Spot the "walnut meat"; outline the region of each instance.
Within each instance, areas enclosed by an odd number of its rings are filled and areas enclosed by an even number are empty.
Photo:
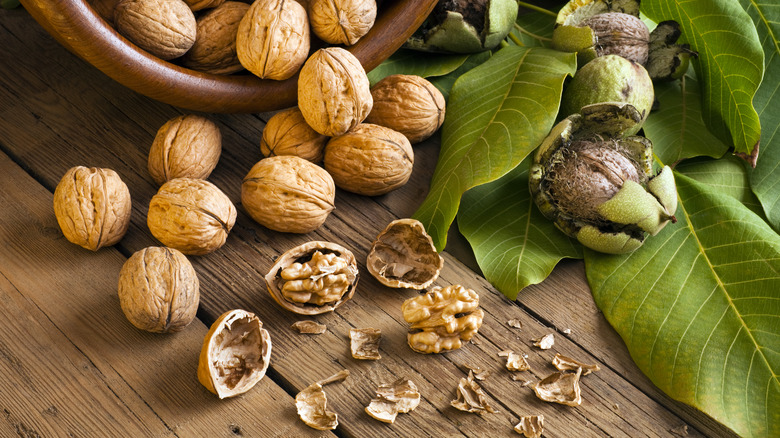
[[[306,122],[299,108],[295,107],[278,112],[270,118],[263,130],[260,146],[262,154],[266,157],[285,155],[294,155],[317,164],[322,161],[325,144],[327,143],[328,137],[320,134],[311,128]]]
[[[460,348],[463,342],[471,340],[481,326],[484,313],[479,307],[479,297],[477,293],[460,285],[451,285],[444,288],[433,288],[426,293],[406,300],[402,306],[402,313],[405,320],[411,324],[407,338],[409,346],[415,351],[421,353],[437,353],[450,351]]]
[[[121,307],[128,320],[136,327],[143,330],[159,333],[176,332],[190,324],[195,317],[199,302],[199,282],[195,271],[185,255],[175,249],[163,247],[148,247],[134,253],[124,264],[120,272],[118,292]]]
[[[245,393],[264,377],[270,362],[272,344],[269,332],[263,328],[263,324],[255,314],[239,309],[224,312],[212,325],[204,340],[199,359],[197,375],[202,385],[221,399]]]
[[[352,252],[338,244],[322,241],[311,241],[287,251],[279,257],[265,278],[269,294],[285,309],[300,314],[312,315],[333,311],[351,298],[355,292],[359,276],[356,261]]]
[[[239,24],[236,40],[238,60],[246,69],[261,78],[280,80],[288,79],[298,72],[308,56],[310,48],[309,28],[306,11],[302,5],[295,1],[285,0],[255,0]]]
[[[147,219],[147,224],[153,236],[165,245],[179,250],[187,255],[201,255],[209,253],[221,247],[224,243],[235,222],[236,210],[229,198],[217,187],[208,181],[190,178],[177,178],[164,183],[151,199]]]
[[[366,265],[369,272],[379,281],[386,286],[396,288],[408,288],[420,290],[428,287],[437,279],[442,268],[444,261],[437,251],[430,236],[425,232],[424,227],[419,221],[412,219],[399,219],[392,222],[378,235],[369,252]]]
[[[188,51],[195,42],[197,29],[196,19],[192,10],[183,0],[120,0],[115,9],[114,21],[116,29],[119,33],[143,49],[163,60],[170,60],[181,56]]]
[[[244,68],[238,60],[236,48],[236,40],[239,24],[249,8],[248,4],[238,1],[226,1],[212,10],[205,13],[197,19],[197,27],[196,40],[188,52],[182,57],[182,62],[186,67],[203,72],[214,74],[228,74],[240,71]]]
[[[337,187],[354,193],[370,196],[385,194],[402,186],[409,180],[413,169],[414,155],[411,145],[404,135],[385,127],[364,122],[347,133],[330,139],[325,147],[324,164],[325,168],[332,176]]]
[[[217,125],[208,119],[198,115],[180,115],[166,122],[158,131],[150,149],[148,160],[148,170],[156,183],[160,185],[171,179],[183,177],[206,179],[217,165],[222,149],[221,133]]]
[[[422,141],[433,135],[443,123],[445,116],[445,100],[441,92],[429,81],[419,76],[396,74],[385,77],[374,85],[371,89],[373,101],[373,107],[366,120],[367,122],[387,127],[404,134],[410,143],[414,144]]]
[[[275,231],[298,233],[307,233],[321,226],[334,208],[335,196],[335,187],[333,179],[327,171],[305,159],[294,156],[275,156],[261,160],[253,166],[243,180],[241,194],[242,204],[251,217],[260,224]]]
[[[370,30],[375,21],[377,13],[377,5],[375,0],[310,0],[308,6],[309,20],[313,31],[319,38],[328,43],[335,44],[353,45]]]
[[[298,105],[306,121],[315,131],[327,136],[337,136],[343,134],[365,120],[372,108],[372,100],[369,81],[365,71],[357,58],[345,49],[338,47],[326,47],[318,50],[310,56],[301,69],[298,84]]]
[[[67,171],[55,189],[53,201],[54,212],[59,225],[67,240],[92,251],[97,251],[101,247],[114,245],[124,236],[130,223],[131,201],[129,190],[117,173],[110,169],[76,166]]]

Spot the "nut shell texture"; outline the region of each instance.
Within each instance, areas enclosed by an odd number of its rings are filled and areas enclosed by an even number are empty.
[[[301,70],[298,82],[298,105],[306,121],[315,131],[327,136],[337,136],[343,134],[365,120],[372,108],[372,100],[369,81],[365,71],[356,57],[346,50],[339,47],[320,48],[306,61]]]
[[[248,70],[261,78],[279,80],[291,78],[306,60],[310,49],[310,35],[306,11],[302,5],[293,0],[255,0],[239,24],[236,40],[238,57],[241,64]]]
[[[333,179],[324,169],[302,158],[294,156],[276,156],[263,159],[254,165],[244,179],[241,192],[242,205],[253,219],[262,225],[276,231],[298,233],[306,233],[320,227],[334,208],[335,190]]]
[[[160,185],[171,179],[183,177],[206,179],[217,165],[222,149],[221,133],[218,126],[205,117],[194,115],[182,115],[169,120],[158,130],[150,150],[148,162],[148,169],[155,182]]]
[[[370,123],[388,127],[405,135],[410,143],[414,144],[429,138],[443,123],[445,115],[445,100],[441,92],[427,80],[419,76],[398,74],[385,77],[374,85],[371,89],[373,101],[373,107],[366,121]]]
[[[209,253],[221,247],[224,243],[235,222],[236,210],[229,198],[218,188],[208,181],[190,178],[176,178],[164,183],[150,201],[147,224],[154,237],[168,247],[175,248],[188,255],[201,255]]]
[[[377,5],[375,0],[310,0],[308,8],[309,19],[313,32],[321,39],[330,44],[336,44],[353,45],[370,30],[375,21],[377,13]]]
[[[371,196],[385,194],[406,184],[413,170],[414,156],[411,144],[404,135],[389,128],[367,123],[363,123],[345,134],[331,139],[325,147],[324,168],[331,174],[337,186],[345,190],[363,195]]]
[[[197,20],[197,33],[195,43],[182,59],[183,64],[192,69],[213,74],[228,74],[240,71],[244,68],[238,60],[236,48],[236,40],[239,24],[249,8],[248,4],[237,1],[226,1],[214,9],[203,14]]]
[[[188,325],[195,317],[199,302],[199,282],[194,269],[186,257],[179,250],[163,247],[148,247],[133,254],[125,263],[120,272],[118,292],[121,307],[128,320],[137,328],[152,332],[162,333],[179,331]]]
[[[185,0],[185,1],[193,12],[201,11],[201,10],[219,7],[221,5],[225,3],[225,0]]]
[[[131,201],[129,190],[117,173],[110,169],[77,166],[68,170],[56,187],[53,200],[54,213],[61,229],[68,241],[90,250],[95,251],[102,247],[114,245],[124,236],[130,223]]]
[[[267,157],[282,155],[294,155],[317,164],[322,161],[324,148],[328,138],[312,129],[306,122],[301,112],[296,106],[279,112],[270,118],[264,128],[260,144],[261,152]]]
[[[115,26],[118,32],[143,49],[163,60],[170,60],[181,56],[188,51],[195,42],[197,29],[196,19],[192,10],[183,0],[121,0],[115,8],[114,17]]]
[[[369,252],[366,264],[368,271],[379,281],[386,286],[396,288],[408,288],[420,290],[428,287],[437,279],[445,261],[437,252],[430,236],[425,232],[424,227],[419,221],[412,219],[399,219],[392,222],[378,235]]]

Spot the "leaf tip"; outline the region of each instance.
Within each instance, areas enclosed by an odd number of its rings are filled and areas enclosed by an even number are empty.
[[[746,161],[752,168],[756,167],[759,150],[760,142],[759,140],[754,146],[750,152],[750,154],[743,152],[735,152],[734,155]]]

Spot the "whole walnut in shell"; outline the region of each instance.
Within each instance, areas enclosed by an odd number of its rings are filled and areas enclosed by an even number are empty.
[[[370,30],[375,21],[377,13],[377,5],[375,0],[310,0],[308,7],[309,19],[312,30],[319,38],[328,43],[335,44],[353,45]]]
[[[298,84],[298,105],[306,121],[315,131],[327,136],[337,136],[343,134],[365,120],[372,108],[372,100],[369,81],[365,71],[357,58],[345,49],[338,47],[329,47],[320,49],[310,56],[301,69]]]
[[[428,138],[436,132],[443,123],[445,116],[445,100],[441,92],[429,81],[419,76],[396,74],[385,77],[374,85],[371,89],[373,101],[373,107],[365,122],[381,125],[395,130],[405,135],[412,144],[420,142]]]
[[[302,5],[295,1],[285,0],[255,0],[239,24],[236,40],[239,61],[249,71],[261,78],[280,80],[288,79],[298,72],[308,56],[310,45],[309,28],[306,11]]]
[[[190,324],[195,317],[199,302],[199,281],[194,269],[186,257],[180,251],[165,247],[148,247],[134,253],[124,264],[120,272],[118,292],[121,307],[128,320],[136,327],[143,330],[159,333],[176,332]]]
[[[249,8],[247,3],[236,1],[227,1],[198,17],[196,39],[192,47],[182,58],[182,62],[186,67],[203,72],[214,74],[228,74],[240,71],[244,68],[238,59],[236,47],[236,40],[239,24]]]
[[[299,108],[295,107],[278,112],[270,118],[263,130],[260,146],[262,154],[267,157],[282,155],[293,155],[315,163],[322,161],[324,148],[329,137],[320,134],[311,128],[306,122]]]
[[[364,122],[345,134],[332,138],[326,145],[324,159],[324,167],[332,176],[337,186],[345,190],[363,195],[373,196],[387,193],[406,184],[413,170],[414,154],[410,143],[404,135],[389,128]]]
[[[114,245],[124,236],[130,223],[131,201],[129,190],[116,172],[110,169],[76,166],[67,171],[55,189],[53,201],[54,212],[59,225],[67,240],[92,251],[97,251],[101,247]]]
[[[200,11],[206,9],[219,7],[220,5],[224,4],[225,0],[185,0],[185,1],[194,13],[195,12]]]
[[[243,180],[241,194],[242,204],[251,217],[260,224],[275,231],[298,233],[307,233],[321,226],[334,208],[335,194],[335,185],[329,173],[320,167],[302,158],[295,156],[275,156],[261,160],[253,166]]]
[[[188,255],[201,255],[209,253],[221,247],[224,243],[235,222],[236,210],[229,198],[216,186],[205,180],[190,178],[177,178],[164,183],[151,199],[147,219],[147,224],[154,237],[168,247],[175,248]]]
[[[155,182],[160,185],[171,179],[183,177],[204,179],[208,177],[216,166],[222,150],[221,134],[218,126],[207,118],[197,115],[182,115],[174,118],[165,123],[158,131],[149,152],[148,163],[148,169]]]
[[[414,219],[398,219],[390,223],[376,238],[367,257],[366,268],[381,283],[389,287],[398,288],[409,288],[419,290],[427,288],[437,279],[445,261],[436,250],[431,237],[426,232],[422,223]]]
[[[196,20],[193,12],[184,0],[120,0],[115,9],[114,16],[114,21],[116,29],[119,33],[143,49],[163,60],[170,60],[181,56],[188,51],[195,42],[197,27]]]

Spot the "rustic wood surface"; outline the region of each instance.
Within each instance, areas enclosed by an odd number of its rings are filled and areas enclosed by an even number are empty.
[[[240,205],[240,181],[260,156],[259,139],[269,114],[206,114],[222,128],[224,153],[210,180],[225,191],[238,208],[238,220],[224,247],[207,256],[190,257],[201,281],[201,301],[197,320],[180,333],[159,336],[137,330],[123,317],[115,291],[121,263],[138,249],[159,244],[147,230],[145,216],[156,187],[146,170],[147,153],[157,129],[167,120],[186,111],[147,98],[119,84],[63,48],[22,9],[0,10],[0,279],[0,299],[5,316],[0,323],[0,386],[0,436],[334,436],[305,427],[295,414],[294,397],[303,388],[344,368],[352,372],[346,381],[325,386],[331,409],[339,413],[340,426],[333,433],[341,437],[518,436],[512,429],[522,415],[544,414],[546,437],[606,437],[734,436],[713,419],[662,394],[633,364],[622,341],[595,307],[579,261],[563,261],[547,281],[522,291],[517,302],[509,302],[476,272],[468,251],[456,245],[445,253],[445,266],[437,285],[458,283],[478,291],[486,317],[475,341],[449,355],[419,355],[408,349],[400,306],[414,291],[388,289],[371,278],[363,263],[373,238],[390,220],[411,215],[425,196],[438,153],[438,137],[415,146],[415,169],[409,184],[388,195],[370,198],[337,191],[336,209],[320,229],[304,236],[275,233],[253,222]],[[308,240],[329,240],[351,248],[360,262],[361,278],[355,298],[333,313],[310,318],[327,325],[327,332],[316,336],[296,334],[289,325],[302,318],[279,308],[266,292],[263,276],[282,252]],[[67,242],[59,230],[51,206],[53,189],[67,169],[78,164],[115,169],[130,188],[133,204],[130,230],[117,246],[93,253]],[[209,325],[223,312],[238,307],[257,313],[272,336],[273,351],[269,373],[252,391],[233,399],[220,401],[198,383],[195,373],[200,345]],[[600,371],[582,378],[582,406],[571,407],[541,402],[523,382],[513,381],[497,353],[505,348],[526,353],[532,368],[524,377],[533,382],[555,371],[549,361],[556,352],[602,366]],[[363,412],[377,386],[404,376],[416,382],[424,399],[413,413],[401,414],[393,425],[377,422]],[[481,416],[459,411],[449,406],[466,365],[492,371],[482,385],[498,412]],[[356,326],[382,329],[381,360],[361,362],[350,357],[348,331]],[[555,347],[543,351],[532,346],[532,339],[554,332]],[[506,324],[513,318],[523,322],[521,330]]]

